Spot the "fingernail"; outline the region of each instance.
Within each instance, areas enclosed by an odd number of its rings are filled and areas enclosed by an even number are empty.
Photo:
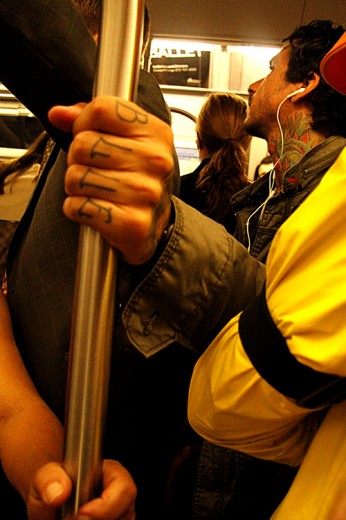
[[[55,482],[47,486],[44,494],[45,500],[48,504],[52,504],[55,500],[57,498],[61,495],[63,491],[63,487],[61,483]]]

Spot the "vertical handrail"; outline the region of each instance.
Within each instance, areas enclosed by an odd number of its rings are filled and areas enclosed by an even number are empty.
[[[98,232],[81,224],[80,229],[72,323],[66,406],[64,461],[64,466],[73,481],[73,494],[62,510],[62,520],[71,520],[75,518],[79,507],[95,496],[100,486],[102,475],[102,443],[107,403],[115,302],[117,258],[116,253]],[[105,95],[114,95],[135,102],[140,59],[143,25],[144,0],[102,0],[102,6],[97,68],[94,89],[94,96]]]

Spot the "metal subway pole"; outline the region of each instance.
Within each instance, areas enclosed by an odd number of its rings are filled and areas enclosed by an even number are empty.
[[[75,518],[79,507],[95,496],[100,487],[102,476],[102,443],[107,403],[116,288],[116,253],[97,231],[82,225],[80,229],[72,324],[66,407],[64,466],[73,481],[73,494],[62,510],[62,520],[71,520]],[[97,69],[93,96],[106,95],[115,95],[128,100],[135,100],[140,59],[143,25],[144,0],[102,0],[102,7]]]

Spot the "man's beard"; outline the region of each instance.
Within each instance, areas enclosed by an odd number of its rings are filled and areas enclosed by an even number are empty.
[[[250,119],[245,119],[244,123],[244,127],[248,134],[254,137],[263,138],[261,139],[266,139],[266,138],[263,131],[264,126],[262,122],[260,121],[253,121]]]

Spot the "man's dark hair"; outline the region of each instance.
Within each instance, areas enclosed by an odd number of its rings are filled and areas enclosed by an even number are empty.
[[[99,31],[99,27],[101,14],[100,7],[100,0],[73,0],[79,13],[83,19],[87,27],[92,35],[96,35]],[[151,28],[151,24],[148,10],[145,4],[144,20],[143,37],[143,46],[142,53],[144,53],[149,43],[150,37]]]
[[[91,34],[94,35],[99,32],[100,14],[100,0],[73,0],[74,5],[75,4],[78,11],[85,23]]]
[[[286,76],[287,81],[294,83],[300,83],[306,84],[312,73],[316,73],[320,76],[320,62],[325,55],[333,46],[344,32],[345,30],[343,26],[334,24],[331,20],[314,20],[314,21],[296,28],[291,35],[282,41],[289,42],[291,51]],[[307,99],[312,112],[312,128],[316,131],[328,137],[332,135],[337,135],[346,136],[346,97],[332,89],[321,77],[320,84],[309,95]]]

